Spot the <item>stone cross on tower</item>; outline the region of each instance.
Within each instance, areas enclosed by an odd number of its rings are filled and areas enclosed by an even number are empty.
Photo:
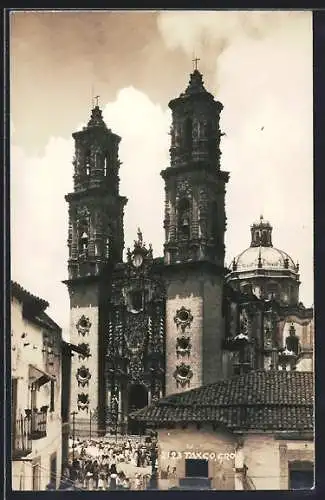
[[[198,62],[199,60],[200,62],[200,58],[195,58],[192,60],[194,67],[194,68],[192,69],[197,70]]]

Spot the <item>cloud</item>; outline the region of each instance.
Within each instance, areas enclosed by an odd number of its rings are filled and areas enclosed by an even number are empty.
[[[258,41],[273,33],[290,30],[292,26],[302,25],[310,13],[289,11],[186,11],[169,11],[160,13],[157,19],[158,26],[167,48],[172,49],[180,47],[191,57],[194,53],[206,56],[205,49],[212,48],[216,56],[220,55],[227,47],[245,38],[250,38]]]
[[[72,167],[71,163],[73,150],[72,140],[52,137],[49,141],[42,157],[28,157],[22,149],[16,146],[12,146],[11,151],[11,271],[12,279],[17,281],[31,292],[44,298],[50,302],[51,307],[48,311],[61,326],[67,327],[69,318],[68,303],[68,294],[65,286],[61,282],[66,276],[67,248],[66,244],[68,227],[67,210],[64,194],[72,189]]]

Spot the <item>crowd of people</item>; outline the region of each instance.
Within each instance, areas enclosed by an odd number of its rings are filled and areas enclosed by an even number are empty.
[[[71,461],[64,467],[60,489],[109,490],[143,490],[152,487],[156,475],[157,461],[157,444],[154,434],[141,441],[133,441],[127,438],[114,442],[109,439],[97,441],[93,440],[78,441],[73,445]]]

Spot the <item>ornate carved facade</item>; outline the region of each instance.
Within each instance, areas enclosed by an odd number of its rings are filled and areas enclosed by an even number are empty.
[[[139,229],[138,238],[134,243],[133,251],[127,250],[127,263],[118,265],[115,269],[113,279],[111,301],[109,305],[106,346],[106,383],[108,398],[108,414],[116,398],[118,403],[119,423],[126,425],[126,418],[130,410],[141,405],[141,401],[137,402],[133,392],[138,387],[142,387],[141,395],[143,406],[153,400],[160,398],[164,393],[165,366],[164,362],[165,344],[165,301],[164,290],[161,278],[161,265],[153,259],[151,245],[147,248],[143,240],[141,231]]]

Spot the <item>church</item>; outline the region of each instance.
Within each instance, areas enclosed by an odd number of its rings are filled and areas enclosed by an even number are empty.
[[[151,245],[145,243],[143,235],[139,229],[133,248],[128,249],[123,261],[124,243],[123,216],[128,201],[119,190],[119,145],[121,138],[105,125],[99,105],[93,107],[87,126],[72,134],[75,142],[74,171],[74,190],[66,196],[69,215],[68,247],[69,251],[67,286],[70,298],[70,342],[81,347],[83,354],[73,357],[71,375],[71,410],[77,412],[75,432],[87,430],[93,414],[98,434],[121,433],[136,434],[146,430],[128,415],[167,396],[202,387],[239,374],[278,367],[282,370],[313,371],[313,309],[305,307],[299,300],[299,265],[285,252],[273,246],[273,227],[262,215],[251,227],[251,245],[234,258],[229,270],[225,265],[225,233],[227,225],[225,198],[229,174],[221,169],[220,143],[222,135],[218,121],[223,107],[205,87],[201,72],[194,68],[185,91],[168,103],[172,113],[170,163],[161,173],[165,190],[164,220],[165,242],[160,257],[154,259]]]

